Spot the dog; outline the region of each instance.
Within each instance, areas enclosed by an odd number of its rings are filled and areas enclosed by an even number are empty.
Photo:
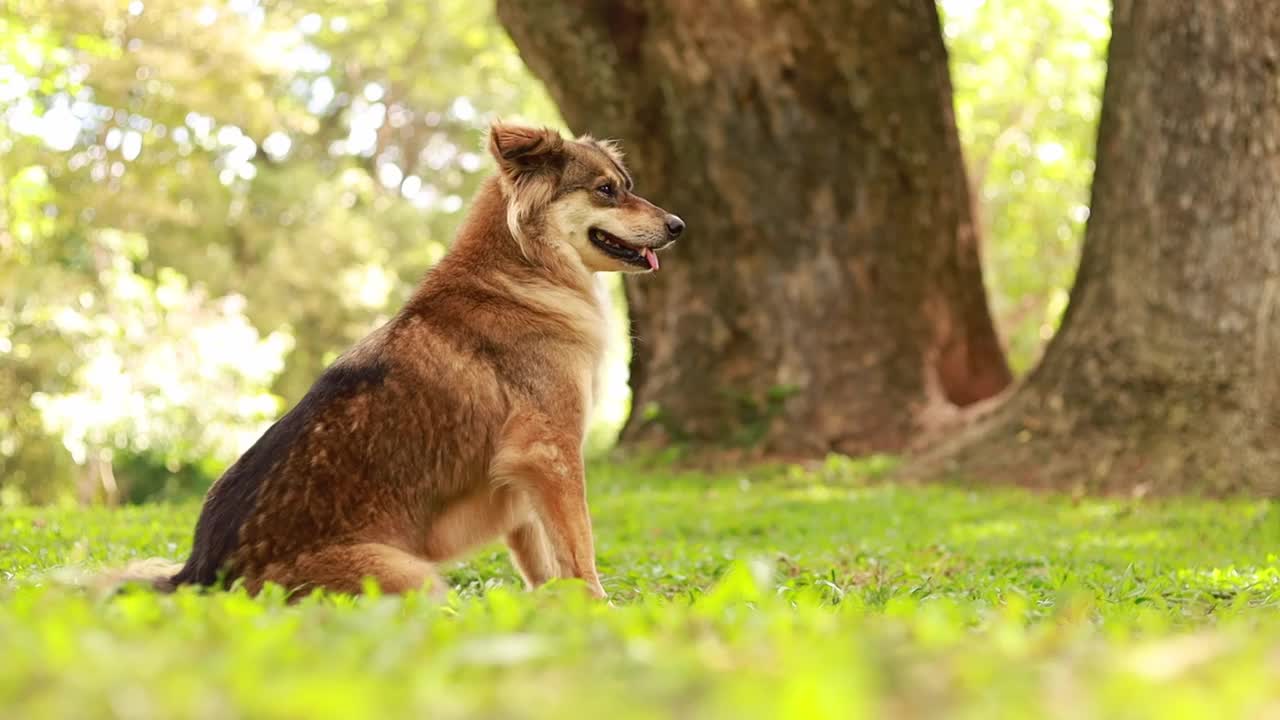
[[[306,395],[217,480],[204,499],[190,556],[178,572],[151,580],[160,591],[187,585],[228,587],[238,581],[253,595],[269,582],[284,587],[292,598],[319,588],[332,592],[359,594],[369,578],[388,594],[423,589],[437,594],[447,587],[434,568],[476,546],[501,538],[529,589],[555,578],[577,578],[598,598],[606,597],[597,572],[584,473],[583,443],[606,341],[606,309],[596,281],[597,272],[657,272],[659,252],[683,233],[683,220],[638,196],[616,145],[586,137],[567,139],[554,130],[497,123],[489,129],[488,148],[497,163],[496,175],[483,182],[449,252],[428,274],[400,312],[331,364]]]

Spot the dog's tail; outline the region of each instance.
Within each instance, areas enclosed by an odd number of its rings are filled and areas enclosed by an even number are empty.
[[[173,592],[179,584],[175,578],[184,565],[160,558],[150,558],[132,562],[120,569],[106,571],[90,577],[84,584],[96,592],[109,595],[131,587],[142,587],[155,591],[165,593]]]

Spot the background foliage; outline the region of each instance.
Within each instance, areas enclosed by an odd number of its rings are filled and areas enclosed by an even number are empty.
[[[350,2],[234,0],[201,4],[171,0],[26,0],[5,5],[0,21],[0,403],[11,411],[0,416],[0,502],[144,498],[199,493],[340,351],[396,310],[423,271],[442,255],[468,197],[490,166],[481,144],[483,128],[494,115],[559,125],[557,113],[483,3],[460,0]],[[1063,311],[1084,224],[1109,9],[1105,0],[946,0],[941,3],[952,59],[958,117],[984,224],[988,288],[1015,367],[1029,368]],[[611,391],[601,411],[601,439],[626,415],[625,343],[612,361]]]
[[[943,0],[944,32],[950,53],[958,124],[984,231],[984,275],[996,322],[1007,343],[1010,362],[1017,372],[1028,371],[1057,327],[1066,306],[1087,219],[1095,136],[1106,64],[1110,3],[1103,0],[1056,2],[1052,0]]]

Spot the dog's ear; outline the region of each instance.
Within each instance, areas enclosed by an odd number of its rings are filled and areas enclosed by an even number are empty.
[[[563,137],[553,129],[503,124],[499,122],[491,126],[489,137],[489,149],[504,175],[514,180],[528,173],[563,168],[565,159]]]

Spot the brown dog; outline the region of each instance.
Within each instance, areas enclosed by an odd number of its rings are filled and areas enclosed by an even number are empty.
[[[632,193],[632,181],[613,145],[586,138],[566,140],[553,131],[498,124],[491,128],[489,144],[500,173],[483,184],[450,252],[429,274],[401,312],[329,367],[299,404],[274,425],[211,487],[196,527],[192,554],[178,574],[157,582],[157,587],[225,584],[240,578],[255,593],[269,581],[297,593],[316,588],[359,593],[364,578],[373,578],[387,593],[442,586],[433,565],[495,538],[503,537],[530,588],[556,577],[582,578],[595,596],[605,596],[595,568],[592,531],[586,498],[582,445],[605,341],[606,320],[594,272],[658,270],[655,251],[668,245],[683,231],[683,221]]]

